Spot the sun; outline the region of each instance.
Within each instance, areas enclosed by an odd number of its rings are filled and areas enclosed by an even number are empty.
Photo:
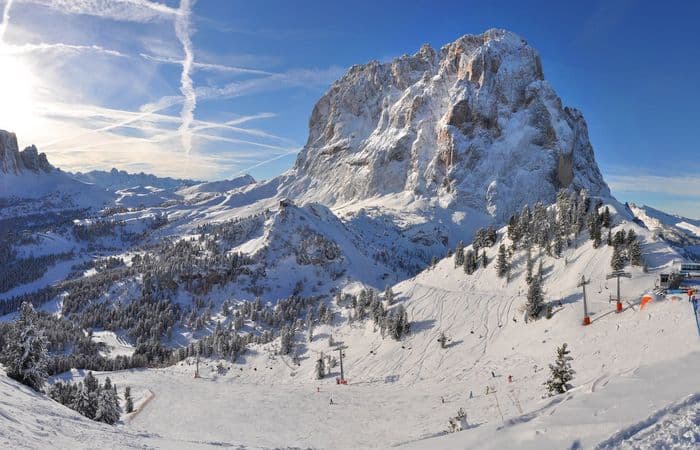
[[[12,131],[25,130],[31,126],[33,115],[34,77],[29,68],[14,56],[0,53],[0,128]]]

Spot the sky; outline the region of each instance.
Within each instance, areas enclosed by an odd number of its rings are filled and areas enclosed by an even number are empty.
[[[315,102],[349,66],[373,60],[388,61],[400,55],[415,53],[424,42],[438,48],[465,34],[477,34],[494,27],[510,29],[523,37],[541,54],[545,76],[566,104],[583,111],[600,168],[618,199],[647,205],[692,218],[700,218],[700,160],[697,146],[700,60],[699,2],[614,0],[578,2],[542,1],[371,1],[107,0],[0,0],[0,128],[16,131],[21,145],[37,144],[53,164],[70,171],[117,168],[193,179],[221,179],[248,173],[259,179],[273,177],[290,167],[307,137],[308,118]]]

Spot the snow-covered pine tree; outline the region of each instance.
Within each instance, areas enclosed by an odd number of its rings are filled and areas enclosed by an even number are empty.
[[[438,341],[440,344],[442,349],[446,349],[447,347],[447,345],[448,339],[443,330],[441,333],[439,338]]]
[[[532,257],[531,248],[529,247],[527,248],[526,269],[526,278],[525,278],[527,285],[531,284],[533,276],[533,272],[534,262]]]
[[[589,238],[593,241],[593,247],[596,248],[600,247],[601,243],[601,235],[600,216],[595,208],[589,216],[588,221]]]
[[[557,348],[557,356],[554,364],[550,364],[549,366],[551,374],[549,379],[545,382],[550,396],[567,392],[572,386],[568,383],[573,380],[573,376],[575,372],[571,367],[570,363],[573,359],[570,355],[566,342],[562,346]]]
[[[125,405],[125,409],[126,413],[130,413],[134,411],[133,399],[132,399],[130,386],[126,386],[125,389],[124,393]]]
[[[642,256],[642,252],[640,243],[636,238],[632,243],[628,245],[628,255],[630,263],[635,266],[640,266],[640,267],[644,266],[644,261]]]
[[[486,268],[488,265],[488,260],[485,249],[484,251],[483,249],[481,259],[481,264],[483,268]]]
[[[19,317],[13,325],[6,347],[3,360],[6,366],[8,376],[38,391],[44,386],[47,376],[47,341],[42,330],[38,329],[37,323],[37,315],[32,305],[27,302],[21,304]]]
[[[555,236],[552,250],[554,255],[558,258],[561,257],[564,247],[564,243],[562,239],[561,233],[557,233]]]
[[[102,388],[99,392],[94,420],[112,425],[118,421],[121,413],[121,409],[117,395],[113,389]]]
[[[602,226],[606,228],[610,229],[611,225],[611,219],[610,210],[608,206],[606,206],[603,211],[601,218]]]
[[[392,289],[391,286],[387,285],[384,292],[384,299],[387,303],[387,306],[391,306],[394,302],[394,294]]]
[[[294,338],[294,330],[289,325],[285,324],[282,328],[280,332],[280,350],[281,354],[285,355],[289,355],[292,351]]]
[[[506,253],[506,248],[504,244],[501,244],[499,248],[496,265],[496,269],[499,277],[503,277],[507,275],[509,267],[508,261]]]
[[[462,241],[460,240],[457,245],[454,255],[454,262],[455,268],[462,266],[464,263],[464,245]]]
[[[529,286],[527,297],[527,305],[526,303],[527,313],[529,318],[534,319],[538,317],[542,307],[543,301],[544,301],[543,297],[540,274],[533,276],[531,282]]]
[[[91,394],[82,382],[79,384],[73,404],[69,407],[80,414],[91,419],[94,419],[97,406],[96,401],[96,396]]]
[[[92,371],[88,371],[85,377],[84,382],[85,388],[86,388],[88,392],[94,392],[98,391],[99,387],[99,382],[93,374]]]
[[[613,246],[613,252],[611,260],[611,266],[613,270],[621,270],[625,267],[626,263],[622,248],[622,246]]]
[[[448,423],[448,432],[452,433],[464,430],[468,428],[467,415],[463,408],[458,409],[457,416],[449,418]]]
[[[507,234],[509,239],[513,242],[513,246],[515,247],[521,238],[519,226],[518,227],[519,221],[519,216],[516,214],[511,216],[508,223]]]
[[[520,237],[520,239],[523,243],[523,245],[529,245],[532,241],[531,230],[532,232],[532,216],[528,205],[525,205],[519,217],[519,221],[518,225]]]
[[[307,309],[306,324],[308,335],[307,335],[309,343],[313,341],[314,331],[314,324],[313,313],[311,308]]]
[[[386,328],[392,338],[398,341],[402,336],[410,331],[410,324],[408,320],[407,313],[403,305],[401,303],[389,313],[388,313],[385,320]]]
[[[315,369],[315,373],[316,379],[323,379],[325,375],[325,367],[323,354],[322,352],[318,360],[317,358]]]
[[[475,255],[474,251],[470,250],[466,252],[464,260],[464,269],[465,273],[469,274],[473,274],[476,269],[477,264]]]

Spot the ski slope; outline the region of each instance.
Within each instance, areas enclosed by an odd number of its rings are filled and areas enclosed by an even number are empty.
[[[123,423],[113,426],[98,423],[88,419],[19,383],[7,377],[4,371],[0,368],[0,449],[37,449],[54,448],[58,449],[153,448],[212,448],[209,444],[196,442],[182,442],[164,438],[149,432],[143,432]]]
[[[370,321],[347,323],[341,318],[332,326],[318,326],[313,341],[307,343],[305,331],[297,333],[300,365],[274,353],[275,343],[253,347],[237,362],[202,361],[199,380],[194,378],[192,360],[167,369],[128,371],[108,374],[118,386],[130,385],[138,398],[152,392],[154,398],[127,426],[182,442],[212,442],[256,448],[298,447],[323,448],[501,448],[696,448],[700,426],[697,415],[700,390],[700,341],[688,300],[659,297],[640,311],[639,299],[653,288],[657,270],[667,270],[679,257],[676,251],[636,224],[624,221],[620,228],[634,228],[641,238],[651,273],[632,268],[633,279],[621,281],[625,310],[618,315],[609,299],[615,283],[606,280],[612,248],[594,249],[589,241],[581,240],[560,259],[542,256],[546,298],[555,302],[553,318],[525,323],[525,252],[516,252],[510,283],[497,277],[494,265],[497,245],[487,251],[492,264],[469,277],[448,258],[417,276],[393,287],[399,301],[406,306],[413,330],[402,342],[382,338]],[[569,343],[576,372],[571,392],[546,399],[544,384],[557,346]],[[314,364],[319,354],[333,352],[327,341],[331,333],[335,342],[346,344],[344,367],[348,385],[337,385],[338,366],[323,380],[314,380]],[[446,435],[447,420],[462,406],[472,427],[459,433]],[[582,293],[577,285],[582,273],[591,280],[587,292],[592,325],[582,326]],[[452,341],[442,350],[437,340],[443,331]],[[497,393],[485,395],[486,386]]]

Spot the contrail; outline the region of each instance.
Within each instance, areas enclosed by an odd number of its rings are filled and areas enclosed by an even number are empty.
[[[182,63],[181,83],[180,90],[184,99],[181,111],[181,124],[178,130],[181,135],[182,146],[188,155],[192,151],[192,132],[190,129],[194,116],[194,110],[196,106],[196,96],[191,77],[194,59],[192,45],[190,35],[191,31],[190,26],[190,21],[191,9],[190,0],[181,0],[180,5],[179,12],[175,20],[175,28],[176,34],[183,47],[184,57]]]
[[[0,44],[4,44],[4,36],[9,23],[10,16],[9,13],[14,0],[7,0],[3,12],[2,22],[0,25]]]
[[[300,149],[295,149],[288,151],[274,157],[257,163],[253,165],[239,171],[233,174],[232,177],[236,177],[247,173],[251,170],[265,165],[275,161],[292,154],[299,153]]]

